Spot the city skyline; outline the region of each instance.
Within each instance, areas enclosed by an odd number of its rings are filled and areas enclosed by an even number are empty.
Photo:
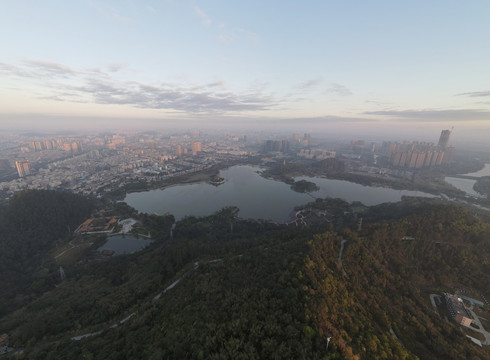
[[[3,129],[12,128],[50,127],[54,128],[130,126],[236,126],[289,127],[301,125],[308,129],[330,127],[337,130],[357,129],[366,133],[379,131],[395,133],[410,128],[413,134],[429,129],[436,133],[442,128],[456,127],[458,134],[485,138],[490,133],[490,75],[487,70],[490,52],[487,45],[489,3],[482,1],[459,2],[453,1],[394,3],[386,1],[350,2],[314,1],[300,4],[285,2],[245,2],[151,1],[137,2],[95,1],[41,3],[30,1],[5,3],[0,18],[4,30],[0,36],[0,46],[6,50],[0,57],[0,123]]]

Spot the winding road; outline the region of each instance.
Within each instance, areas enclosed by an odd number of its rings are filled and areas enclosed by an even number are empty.
[[[182,279],[186,274],[184,274],[179,278],[162,291],[156,295],[153,299],[153,301],[160,299],[162,295],[176,286]],[[104,330],[104,329],[97,331],[80,335],[71,338],[71,340],[78,341],[83,339],[89,337],[101,334]],[[108,328],[110,329],[115,328],[131,319],[131,318],[137,314],[137,310],[127,316],[123,319],[116,323],[115,323]]]
[[[349,278],[348,274],[346,272],[343,266],[342,260],[342,256],[345,245],[347,242],[347,240],[343,239],[342,238],[341,245],[339,256],[339,264],[342,269],[344,277]]]

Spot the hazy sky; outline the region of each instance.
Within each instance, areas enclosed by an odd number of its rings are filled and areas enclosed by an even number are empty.
[[[490,137],[490,1],[413,0],[305,1],[273,0],[251,1],[210,0],[206,1],[168,0],[153,1],[135,0],[100,1],[96,0],[45,1],[0,0],[0,123],[5,127],[15,123],[91,125],[92,116],[99,126],[110,119],[154,119],[160,123],[167,121],[242,124],[298,124],[327,128],[332,125],[370,128],[398,129],[410,124],[419,129],[427,127],[440,129],[452,126],[463,131],[475,130]]]

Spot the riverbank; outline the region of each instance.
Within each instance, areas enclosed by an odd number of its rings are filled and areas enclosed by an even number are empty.
[[[316,168],[312,162],[302,161],[298,163],[290,163],[278,162],[262,166],[266,168],[260,173],[262,177],[282,182],[291,185],[295,183],[295,180],[302,177],[311,182],[315,182],[314,178],[323,179],[346,181],[364,186],[384,188],[400,191],[418,191],[434,195],[441,198],[446,201],[460,205],[475,213],[485,213],[490,207],[490,198],[486,197],[472,197],[462,190],[445,181],[445,173],[457,173],[463,170],[472,171],[477,171],[478,174],[484,171],[484,163],[474,162],[466,166],[459,166],[452,164],[444,168],[414,170],[410,178],[396,177],[391,175],[374,173],[370,174],[362,172],[335,170],[325,170],[321,171]],[[488,218],[485,214],[478,215],[483,218]],[[478,190],[482,190],[481,184]]]
[[[286,168],[283,172],[273,165],[261,172],[261,176],[271,179],[283,182],[290,185],[295,183],[295,179],[300,177],[315,178],[323,178],[335,180],[342,180],[358,184],[364,186],[370,186],[388,188],[398,190],[419,191],[429,193],[437,196],[443,193],[450,197],[465,197],[464,192],[444,182],[439,176],[435,177],[430,177],[425,173],[415,173],[410,180],[402,178],[397,178],[376,174],[370,174],[351,171],[316,171],[310,166],[295,166],[292,170]]]
[[[127,194],[167,188],[167,187],[175,185],[190,184],[203,182],[207,182],[217,176],[221,170],[237,165],[251,164],[249,161],[237,161],[229,161],[214,165],[210,167],[195,172],[191,172],[173,177],[169,177],[158,182],[150,183],[136,183],[128,184],[118,190],[104,195],[105,198],[116,201],[123,200]]]

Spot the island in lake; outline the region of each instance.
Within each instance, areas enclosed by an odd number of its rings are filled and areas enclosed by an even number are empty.
[[[218,186],[224,183],[225,181],[225,179],[216,175],[214,176],[213,176],[209,182],[211,185]]]
[[[315,183],[305,180],[298,180],[300,181],[295,181],[291,186],[291,190],[301,193],[305,193],[314,192],[320,190],[320,189]]]

